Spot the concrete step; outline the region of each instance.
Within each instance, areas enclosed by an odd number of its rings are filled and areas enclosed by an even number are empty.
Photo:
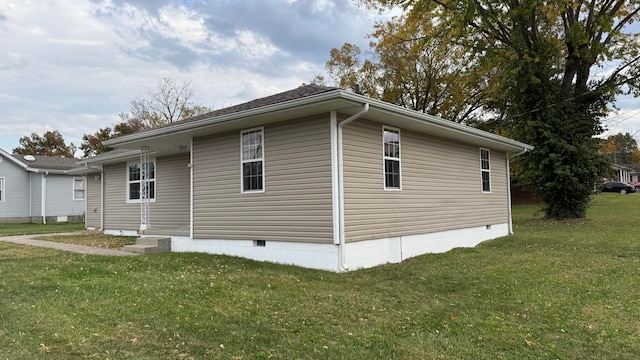
[[[138,237],[136,240],[136,244],[141,245],[151,245],[165,247],[170,247],[171,241],[171,239],[167,237]]]
[[[129,252],[145,254],[160,253],[171,252],[171,239],[162,237],[140,237],[136,240],[136,244],[130,245],[125,245],[123,250]]]

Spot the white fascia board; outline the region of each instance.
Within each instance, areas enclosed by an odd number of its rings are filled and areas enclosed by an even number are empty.
[[[510,152],[532,151],[532,146],[507,138],[468,126],[378,100],[338,89],[319,94],[238,112],[214,117],[210,117],[163,127],[154,128],[141,132],[123,136],[106,141],[105,145],[117,147],[122,147],[152,138],[175,135],[208,127],[212,127],[271,113],[308,107],[314,105],[328,104],[332,101],[343,100],[327,111],[336,111],[344,113],[344,104],[352,103],[354,112],[361,110],[362,104],[369,103],[372,109],[382,113],[386,113],[390,118],[395,118],[429,134],[430,130],[438,129],[442,132],[441,136],[454,139],[471,140],[484,146],[496,148]],[[367,117],[372,116],[371,110]]]
[[[367,100],[372,108],[387,113],[391,117],[400,117],[407,121],[414,122],[420,127],[441,129],[452,134],[459,134],[469,138],[473,138],[498,145],[501,148],[508,148],[512,151],[517,152],[525,150],[530,151],[534,148],[527,144],[511,139],[475,128],[438,117],[399,106],[378,100],[365,97],[361,95],[350,93],[341,94],[346,98],[361,102]]]
[[[24,163],[16,158],[12,155],[1,149],[0,150],[0,155],[5,158],[11,161],[25,170],[30,172],[37,173],[58,174],[63,175],[67,175],[82,174],[87,172],[83,172],[84,168],[80,168],[80,167],[72,169],[66,170],[57,169],[37,168],[30,167],[29,165]]]
[[[35,168],[31,167],[18,159],[12,155],[1,149],[0,150],[0,155],[5,158],[11,161],[15,164],[27,171],[35,173],[63,174],[67,174],[68,170],[53,169],[39,168]]]
[[[66,175],[68,174],[70,170],[51,169],[41,168],[32,168],[28,167],[27,170],[36,173],[55,174],[62,175]]]
[[[15,164],[28,171],[33,171],[29,169],[28,165],[27,165],[16,158],[11,154],[10,154],[2,149],[0,149],[0,155],[4,158],[5,158],[9,160]]]
[[[333,98],[339,98],[343,91],[341,90],[335,90],[302,98],[283,102],[229,114],[205,118],[195,121],[191,121],[163,127],[154,128],[144,131],[123,136],[105,141],[104,144],[108,146],[121,147],[129,143],[141,140],[169,134],[177,134],[204,127],[224,124],[236,120],[240,120],[259,115],[285,110],[329,100]]]
[[[119,152],[111,154],[105,152],[104,155],[83,159],[77,162],[78,165],[92,166],[113,163],[141,156],[139,150],[132,150],[125,152]]]
[[[88,164],[84,164],[84,166],[75,168],[67,171],[67,174],[72,175],[82,175],[90,173],[101,172],[102,170],[102,166],[89,166]]]

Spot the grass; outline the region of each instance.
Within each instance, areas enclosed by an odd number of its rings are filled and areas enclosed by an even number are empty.
[[[35,239],[89,246],[112,249],[121,249],[126,245],[135,243],[135,237],[131,237],[107,235],[93,231],[84,231],[84,223],[62,223],[48,224],[26,223],[20,224],[0,224],[0,236],[23,235],[51,234],[58,233],[77,232],[82,231],[82,234],[49,235],[34,237]]]
[[[136,240],[136,236],[122,236],[108,235],[97,232],[86,232],[83,234],[65,235],[45,236],[34,237],[36,238],[34,239],[47,240],[45,241],[68,243],[72,244],[119,250],[123,248],[125,245],[134,244]]]
[[[134,257],[99,257],[0,243],[0,358],[15,359],[159,359],[348,359],[637,359],[640,352],[640,290],[638,274],[640,267],[640,244],[637,239],[637,216],[640,212],[640,199],[635,195],[602,194],[595,197],[587,221],[551,222],[540,220],[534,204],[514,207],[515,235],[487,242],[477,247],[417,257],[403,263],[340,274],[255,262],[231,257],[181,253]]]
[[[24,235],[54,233],[61,233],[79,231],[84,229],[84,223],[62,223],[48,224],[26,223],[22,223],[18,224],[0,224],[0,236]]]

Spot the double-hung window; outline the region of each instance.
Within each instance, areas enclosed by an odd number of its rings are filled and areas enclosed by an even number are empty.
[[[265,187],[264,170],[264,128],[260,128],[252,129],[241,132],[241,174],[242,192],[263,192]]]
[[[401,168],[400,145],[400,130],[387,127],[383,127],[384,175],[384,189],[399,190],[401,189]]]
[[[482,190],[483,193],[487,193],[491,192],[491,185],[490,162],[490,150],[488,149],[481,148],[480,151],[481,178]]]
[[[4,202],[5,200],[5,196],[4,183],[5,185],[4,177],[0,177],[0,202]]]
[[[129,163],[127,167],[127,202],[138,202],[141,200],[142,192],[146,191],[148,200],[155,201],[156,196],[155,191],[156,176],[155,175],[155,161],[151,161],[147,164],[148,184],[145,188],[142,178],[142,173],[144,169],[141,167],[141,163]]]
[[[74,178],[73,181],[73,200],[75,201],[80,200],[84,200],[85,198],[85,182],[83,178]]]

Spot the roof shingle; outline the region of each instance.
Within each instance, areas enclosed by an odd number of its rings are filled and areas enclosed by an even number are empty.
[[[61,170],[68,170],[72,169],[76,167],[76,163],[79,159],[71,158],[67,158],[52,156],[47,156],[33,155],[34,160],[30,161],[24,158],[28,155],[16,154],[11,154],[14,158],[31,168],[38,169]]]
[[[297,99],[319,94],[340,89],[336,87],[329,87],[313,84],[309,84],[291,90],[257,99],[247,102],[213,111],[179,121],[155,127],[155,129],[163,127],[169,127],[178,124],[188,123],[202,119],[225,115],[253,109]],[[145,129],[140,131],[141,133],[150,129]]]

